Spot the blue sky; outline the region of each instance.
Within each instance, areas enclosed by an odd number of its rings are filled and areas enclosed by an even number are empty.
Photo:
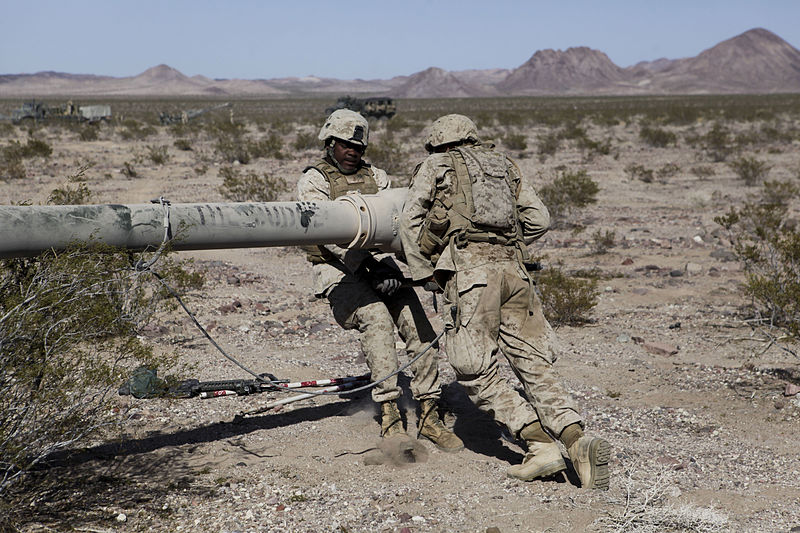
[[[536,50],[587,46],[604,52],[622,68],[644,60],[689,57],[756,26],[766,28],[800,49],[800,0],[668,0],[654,1],[576,0],[546,1],[474,0],[338,1],[296,0],[271,1],[147,0],[1,0],[0,5],[0,74],[32,73],[46,70],[122,77],[135,75],[162,62],[190,76],[251,79],[311,75],[344,79],[385,79],[397,75],[409,75],[434,65],[448,70],[513,68],[523,64]]]

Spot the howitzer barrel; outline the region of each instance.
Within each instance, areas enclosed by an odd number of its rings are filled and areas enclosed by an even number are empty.
[[[158,204],[43,206],[0,206],[0,258],[33,256],[50,249],[63,249],[75,242],[94,242],[136,250],[158,247],[163,241],[165,230],[165,212],[168,216],[172,249],[190,250],[325,244],[336,244],[353,248],[377,248],[387,251],[399,251],[401,247],[398,230],[406,189],[388,189],[376,195],[348,195],[330,202],[274,202],[174,204],[167,207]]]

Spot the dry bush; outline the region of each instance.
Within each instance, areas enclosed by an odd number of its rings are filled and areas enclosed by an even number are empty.
[[[224,198],[236,202],[269,202],[277,200],[280,194],[287,189],[287,182],[282,178],[273,177],[266,173],[260,176],[252,170],[243,176],[235,167],[221,167],[219,172],[223,179],[223,183],[218,189]]]
[[[743,156],[729,163],[729,165],[740,178],[743,179],[747,186],[753,186],[764,180],[769,172],[770,166],[765,162],[750,156]]]
[[[115,390],[135,366],[170,368],[174,363],[172,356],[157,356],[139,340],[138,332],[163,306],[166,291],[151,276],[132,268],[130,253],[98,245],[89,247],[78,247],[57,253],[49,252],[34,258],[0,261],[0,395],[5,399],[0,404],[0,493],[3,497],[36,466],[54,452],[79,448],[89,437],[100,436],[121,419],[111,408]],[[160,265],[163,276],[182,288],[199,286],[203,279],[162,256]],[[27,486],[27,493],[15,494],[16,501],[25,504],[37,497],[37,486]],[[7,525],[0,517],[0,529]]]
[[[604,232],[598,228],[592,235],[591,249],[593,254],[602,254],[607,253],[609,249],[614,247],[616,240],[616,233],[612,230],[607,230]]]
[[[715,221],[724,227],[729,233],[734,253],[744,265],[746,279],[743,288],[744,294],[751,299],[756,315],[764,317],[763,322],[769,326],[782,328],[795,338],[800,336],[800,231],[797,220],[789,217],[791,204],[800,200],[800,187],[792,182],[766,181],[758,195],[752,197],[740,207],[731,207],[726,215],[716,217]]]
[[[538,191],[540,197],[550,212],[551,220],[551,227],[558,227],[566,224],[567,219],[571,217],[576,211],[590,204],[596,203],[596,197],[600,187],[587,174],[586,170],[570,171],[563,168],[551,182],[544,185]]]
[[[48,198],[47,203],[53,205],[78,205],[87,204],[91,198],[92,194],[86,183],[85,172],[94,165],[89,164],[80,167],[76,173],[67,177],[65,185],[52,190]]]
[[[643,126],[640,131],[639,136],[647,145],[654,147],[665,147],[677,144],[677,135],[674,133],[661,128],[655,127]]]
[[[536,282],[542,303],[544,313],[549,322],[556,328],[562,325],[579,325],[590,322],[589,313],[596,306],[598,295],[596,278],[580,278],[570,276],[564,273],[560,266],[545,268],[536,275]]]
[[[604,531],[619,533],[659,533],[667,531],[680,531],[690,533],[715,533],[730,530],[727,516],[712,508],[700,507],[690,504],[673,503],[670,500],[679,495],[680,491],[677,487],[677,473],[673,470],[662,467],[650,475],[629,468],[622,480],[624,500],[617,502],[622,509],[598,520],[605,526]]]
[[[323,143],[318,139],[316,134],[312,132],[298,132],[292,144],[293,148],[298,151],[314,150],[318,150]]]
[[[652,183],[654,180],[654,170],[646,168],[642,165],[633,163],[626,166],[624,170],[628,175],[632,179],[638,179],[646,183]]]
[[[164,165],[169,161],[170,157],[168,151],[167,146],[161,145],[162,146],[154,145],[147,145],[147,157],[151,160],[153,164],[158,165]]]

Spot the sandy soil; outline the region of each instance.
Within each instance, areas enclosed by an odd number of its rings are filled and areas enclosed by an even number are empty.
[[[639,141],[637,125],[589,129],[591,136],[612,139],[612,154],[589,157],[570,142],[542,163],[533,152],[536,137],[544,128],[522,130],[532,148],[518,158],[525,175],[537,186],[552,178],[556,166],[586,170],[600,186],[598,202],[577,214],[586,229],[579,234],[567,229],[550,231],[533,249],[549,262],[563,261],[565,269],[599,268],[605,274],[592,325],[558,328],[562,351],[557,367],[584,412],[587,429],[613,443],[612,482],[608,492],[581,490],[573,473],[559,481],[523,483],[506,477],[505,468],[520,461],[525,451],[471,406],[441,353],[440,362],[450,423],[467,444],[465,451],[449,455],[420,440],[413,457],[379,443],[376,410],[368,395],[316,398],[248,416],[279,395],[270,394],[212,399],[156,400],[118,399],[135,410],[122,441],[89,448],[70,471],[93,475],[90,487],[74,487],[87,518],[75,526],[77,531],[336,531],[340,532],[719,531],[800,531],[800,457],[797,452],[800,399],[783,395],[787,383],[800,384],[798,358],[766,342],[742,320],[741,266],[731,259],[723,231],[713,220],[751,192],[725,163],[712,163],[682,141],[676,147],[652,148]],[[356,334],[336,327],[326,303],[312,298],[310,266],[297,248],[187,252],[206,273],[206,288],[187,295],[187,302],[220,345],[249,368],[293,380],[357,375],[366,371]],[[85,173],[96,203],[142,203],[162,195],[174,202],[221,201],[219,165],[208,139],[196,139],[193,151],[175,150],[169,128],[159,128],[156,137],[126,141],[103,130],[98,141],[82,142],[72,132],[47,130],[42,137],[55,149],[50,159],[27,161],[28,179],[0,182],[0,202],[42,201],[85,161],[95,165]],[[145,335],[161,350],[174,350],[193,366],[189,376],[204,380],[249,377],[219,354],[180,312],[173,313]],[[303,167],[317,156],[312,149],[282,160],[258,159],[243,169],[284,176],[292,188]],[[771,165],[770,178],[797,179],[800,160],[796,141],[756,154]],[[633,162],[656,170],[671,162],[681,167],[677,175],[645,184],[623,170]],[[605,254],[591,254],[592,232],[613,230],[617,244]],[[27,530],[63,530],[67,523],[47,518],[49,502],[41,501],[42,525],[28,524]],[[145,156],[148,145],[168,145],[170,161],[155,166]],[[648,351],[646,343],[662,343],[677,350],[673,355]],[[714,176],[699,178],[690,170],[700,164],[714,168]],[[415,404],[404,401],[409,428],[414,428]],[[125,162],[132,162],[138,177],[121,174]],[[442,326],[422,293],[436,329]]]

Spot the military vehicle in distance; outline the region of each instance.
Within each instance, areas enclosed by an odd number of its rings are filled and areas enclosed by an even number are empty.
[[[159,113],[159,118],[161,125],[186,124],[191,120],[207,112],[222,108],[229,107],[231,103],[225,103],[207,108],[182,111],[179,113],[169,113],[163,111]]]
[[[358,112],[366,117],[374,117],[379,118],[383,117],[390,118],[396,114],[396,106],[392,98],[386,97],[378,97],[358,98],[347,95],[340,97],[334,105],[325,110],[327,115],[338,109],[349,109]]]
[[[66,104],[55,106],[47,105],[42,102],[32,101],[22,103],[21,107],[12,111],[11,119],[14,124],[19,124],[26,120],[38,121],[53,120],[62,120],[80,122],[88,122],[92,123],[110,120],[112,115],[110,105],[100,105],[78,106],[74,104],[70,99]]]

